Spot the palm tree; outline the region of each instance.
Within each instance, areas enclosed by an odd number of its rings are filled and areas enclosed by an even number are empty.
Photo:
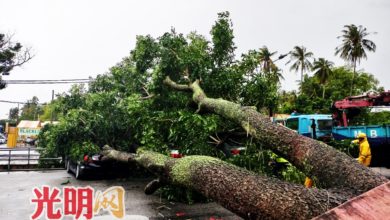
[[[272,71],[277,69],[276,65],[274,63],[271,58],[271,57],[277,53],[276,51],[274,52],[270,52],[266,46],[262,46],[264,47],[260,48],[259,55],[259,59],[262,70],[266,73],[270,73]]]
[[[281,79],[284,80],[284,78],[282,74],[282,70],[278,68],[275,66],[277,68],[273,68],[267,75],[268,79],[272,81],[272,82],[279,83]]]
[[[290,62],[294,62],[292,66],[290,67],[290,71],[294,70],[296,72],[301,71],[301,84],[303,81],[303,75],[306,70],[310,70],[312,68],[312,64],[309,59],[310,58],[312,58],[313,54],[312,52],[307,52],[305,47],[304,46],[298,47],[300,46],[295,46],[293,50],[290,53],[290,61],[289,61],[285,64],[289,64]]]
[[[365,38],[371,33],[368,33],[366,28],[360,25],[358,27],[353,24],[349,25],[345,25],[341,36],[338,36],[338,38],[342,38],[342,44],[336,48],[335,56],[339,54],[341,58],[348,62],[350,62],[353,66],[353,74],[351,84],[351,90],[350,95],[352,95],[353,86],[353,82],[356,72],[356,64],[363,58],[367,59],[366,49],[368,51],[375,52],[376,48],[375,43]]]
[[[328,81],[328,80],[332,73],[332,71],[331,69],[334,64],[332,64],[334,63],[323,58],[319,58],[319,60],[315,60],[313,64],[312,70],[314,71],[314,75],[319,81],[323,88],[323,92],[322,97],[324,100],[325,96],[325,87]]]

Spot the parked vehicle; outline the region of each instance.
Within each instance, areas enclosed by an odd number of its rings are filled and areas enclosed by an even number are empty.
[[[373,107],[377,107],[390,106],[390,91],[386,91],[388,92],[383,92],[378,95],[374,94],[368,94],[356,96],[349,96],[344,99],[336,101],[332,104],[332,116],[335,121],[340,126],[347,127],[350,119],[354,117],[359,114],[362,108]]]
[[[332,133],[332,124],[333,124],[331,115],[323,114],[306,114],[302,115],[293,115],[286,119],[286,127],[297,131],[299,134],[316,139],[323,139],[330,138]]]
[[[7,138],[4,134],[0,133],[0,144],[4,144],[7,143]]]
[[[65,161],[65,166],[68,173],[74,173],[77,180],[78,179],[84,179],[88,177],[92,178],[99,177],[111,177],[117,175],[125,175],[128,171],[128,165],[120,163],[116,161],[107,160],[103,160],[103,156],[99,154],[93,155],[85,155],[82,161],[74,161],[68,157]]]
[[[370,166],[383,166],[390,167],[390,125],[382,124],[384,125],[366,125],[352,126],[349,124],[350,120],[359,115],[362,109],[367,107],[374,108],[390,107],[390,91],[389,91],[378,94],[368,94],[356,96],[351,96],[341,100],[335,101],[332,106],[332,115],[334,122],[338,125],[333,127],[332,132],[333,137],[337,140],[352,139],[356,138],[359,133],[365,133],[367,136],[373,158]]]
[[[374,167],[381,166],[390,167],[390,125],[368,125],[366,126],[353,126],[343,127],[339,126],[337,127],[333,127],[332,131],[332,135],[335,140],[355,139],[359,133],[366,133],[368,141],[370,145],[372,156],[371,164],[370,166]]]
[[[24,141],[25,144],[30,145],[35,145],[36,139],[35,139],[31,137],[27,137]]]
[[[246,149],[247,148],[236,144],[230,144],[225,142],[223,145],[222,149],[221,149],[222,151],[225,155],[227,157],[237,156],[245,153]]]
[[[332,119],[332,115],[322,115],[315,114],[311,115],[304,115],[290,116],[286,121],[286,126],[296,131],[300,134],[312,138],[326,141],[331,138],[338,140],[351,140],[356,138],[359,133],[363,133],[367,134],[368,141],[370,145],[372,154],[374,158],[371,163],[371,166],[383,166],[390,167],[390,125],[377,125],[355,126],[338,126],[336,121]]]

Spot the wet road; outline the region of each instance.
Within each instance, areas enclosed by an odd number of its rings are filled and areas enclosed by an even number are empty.
[[[57,171],[35,172],[6,172],[0,173],[0,220],[28,219],[35,209],[36,204],[30,204],[30,199],[35,197],[32,191],[34,187],[41,187],[45,185],[62,189],[62,183],[70,182],[65,186],[91,186],[95,191],[99,190],[103,191],[112,186],[121,186],[126,190],[125,197],[125,201],[126,215],[139,215],[147,217],[150,219],[241,219],[217,204],[213,203],[188,205],[179,203],[172,203],[160,198],[158,194],[148,196],[143,193],[143,187],[151,180],[147,178],[139,178],[104,180],[82,181],[76,180],[73,176],[62,170]],[[72,219],[66,217],[62,219]],[[99,213],[104,215],[108,213]]]

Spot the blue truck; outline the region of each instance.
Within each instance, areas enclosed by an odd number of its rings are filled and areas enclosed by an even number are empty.
[[[292,115],[286,119],[285,125],[289,128],[297,131],[299,134],[316,139],[321,139],[325,137],[330,137],[332,133],[332,116],[325,114],[305,114],[301,115]]]
[[[371,166],[383,166],[390,167],[390,125],[378,125],[356,126],[340,126],[333,120],[332,115],[322,114],[306,114],[291,116],[286,119],[286,126],[296,131],[300,134],[309,137],[321,140],[326,140],[330,138],[337,140],[355,139],[359,133],[364,133],[366,134],[370,145],[373,158]]]

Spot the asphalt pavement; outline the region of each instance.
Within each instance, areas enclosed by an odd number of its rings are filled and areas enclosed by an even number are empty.
[[[209,220],[214,219],[241,219],[216,203],[202,203],[190,205],[179,203],[173,203],[161,198],[158,193],[151,195],[145,195],[143,189],[147,183],[152,179],[148,178],[136,178],[134,177],[122,179],[100,180],[83,180],[85,181],[76,180],[73,175],[69,174],[64,170],[58,170],[54,171],[26,172],[20,171],[0,173],[0,220],[29,219],[35,210],[36,204],[32,204],[30,200],[36,197],[32,190],[36,187],[40,188],[44,185],[61,189],[65,186],[85,187],[89,186],[96,190],[104,191],[110,187],[115,186],[122,186],[125,190],[125,207],[127,219],[205,219]],[[106,210],[95,216],[98,219],[115,219]],[[74,219],[69,217],[65,217],[62,219]]]

